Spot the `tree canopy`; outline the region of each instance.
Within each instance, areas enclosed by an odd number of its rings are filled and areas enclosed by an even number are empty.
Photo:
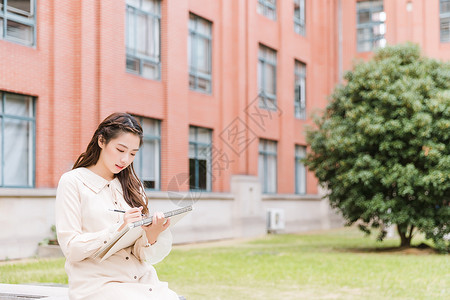
[[[374,228],[380,228],[380,241],[385,237],[386,227],[395,224],[401,239],[401,246],[410,246],[412,236],[418,231],[425,233],[427,238],[431,238],[440,249],[448,251],[449,243],[444,238],[450,231],[450,64],[422,56],[417,45],[405,44],[379,49],[370,61],[357,63],[353,69],[344,75],[345,83],[336,87],[322,117],[316,118],[316,126],[308,130],[307,139],[311,149],[304,163],[314,172],[320,183],[327,187],[330,204],[341,211],[349,225],[357,222],[362,230],[368,233]]]

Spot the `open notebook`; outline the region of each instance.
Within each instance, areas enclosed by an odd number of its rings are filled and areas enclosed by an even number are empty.
[[[100,257],[102,261],[106,259],[113,254],[122,249],[130,246],[134,244],[136,240],[142,236],[143,230],[141,227],[143,225],[150,225],[152,222],[152,216],[143,219],[139,221],[131,223],[126,226],[120,231],[116,233],[113,237],[94,254],[94,258]],[[170,218],[171,222],[170,227],[174,225],[187,214],[192,210],[192,206],[187,206],[182,208],[170,211],[164,213],[164,218]]]

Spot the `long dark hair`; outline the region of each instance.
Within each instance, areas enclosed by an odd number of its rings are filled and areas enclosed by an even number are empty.
[[[136,119],[132,116],[126,113],[113,113],[100,123],[87,147],[86,151],[79,156],[74,165],[73,169],[81,167],[88,167],[96,164],[99,158],[101,150],[98,143],[99,139],[102,139],[106,146],[112,139],[117,137],[122,133],[132,133],[139,137],[141,146],[143,142],[143,132],[142,128]],[[141,182],[134,171],[133,162],[128,167],[119,172],[116,176],[119,180],[122,186],[124,199],[130,207],[136,207],[143,206],[142,212],[147,215],[148,211],[147,205],[148,201]]]

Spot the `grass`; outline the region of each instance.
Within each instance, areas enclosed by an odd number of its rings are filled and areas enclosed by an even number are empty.
[[[391,247],[398,245],[397,239],[377,243],[373,237],[367,238],[354,227],[311,234],[302,234],[272,235],[249,241],[231,242],[208,245],[175,247],[166,259],[155,266],[162,281],[168,281],[171,288],[188,299],[363,299],[450,299],[450,263],[448,255],[430,254],[430,250],[400,251],[392,251]],[[28,283],[41,282],[68,283],[63,267],[64,259],[40,260],[0,264],[0,283]],[[416,245],[422,240],[415,240]]]

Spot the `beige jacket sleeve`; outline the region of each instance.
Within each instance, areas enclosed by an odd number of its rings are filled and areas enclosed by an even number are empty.
[[[59,182],[56,197],[56,221],[57,235],[60,246],[67,260],[72,261],[80,261],[91,256],[105,243],[110,239],[120,226],[120,224],[116,224],[101,231],[84,233],[82,229],[81,207],[79,190],[75,181],[63,174]]]
[[[144,230],[142,235],[135,243],[133,247],[132,252],[140,261],[145,261],[151,264],[155,264],[163,260],[171,251],[173,238],[169,227],[167,229],[160,233],[155,244],[151,245],[148,242],[146,235]]]

